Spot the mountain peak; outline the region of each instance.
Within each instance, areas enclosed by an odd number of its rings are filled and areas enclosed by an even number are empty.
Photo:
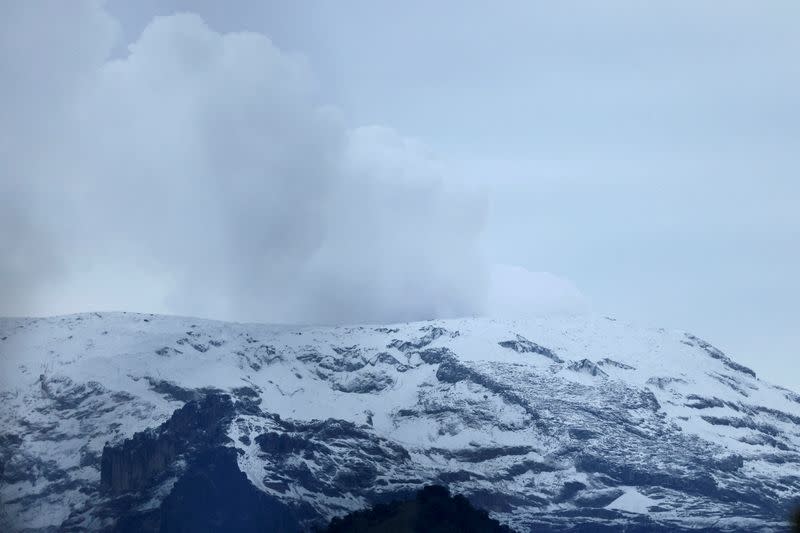
[[[0,320],[1,392],[4,408],[0,418],[1,492],[5,527],[103,529],[114,523],[155,524],[178,501],[173,494],[205,459],[226,470],[234,457],[237,470],[222,477],[267,508],[284,510],[286,521],[308,529],[369,505],[410,494],[427,484],[444,484],[516,531],[565,530],[587,526],[671,531],[704,528],[780,530],[793,498],[800,492],[800,396],[767,383],[704,340],[685,332],[643,328],[591,315],[512,320],[471,318],[384,325],[328,327],[256,325],[130,313],[90,313],[50,318]]]

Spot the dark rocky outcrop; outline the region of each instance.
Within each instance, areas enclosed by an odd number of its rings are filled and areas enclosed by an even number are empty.
[[[501,457],[522,456],[532,452],[534,448],[527,446],[503,446],[499,447],[484,447],[468,448],[452,450],[436,448],[432,448],[428,453],[432,455],[439,455],[449,460],[453,460],[476,463],[493,460]]]
[[[800,416],[795,415],[782,411],[762,406],[746,405],[740,404],[739,408],[751,415],[758,414],[764,414],[784,423],[794,424],[800,426]]]
[[[507,468],[502,474],[502,477],[514,477],[531,472],[534,473],[551,472],[559,470],[557,466],[533,460],[526,460],[515,463]]]
[[[687,340],[682,342],[688,345],[697,347],[703,350],[711,357],[720,361],[729,369],[749,375],[755,378],[756,374],[753,370],[732,360],[720,350],[704,340],[694,335],[688,333],[685,335]]]
[[[205,388],[203,389],[191,389],[182,387],[170,381],[155,378],[148,376],[144,378],[148,383],[150,389],[170,400],[181,402],[189,402],[198,400],[210,393],[219,392],[218,390]]]
[[[750,394],[740,380],[730,375],[711,372],[706,374],[710,377],[721,383],[744,397],[749,397]]]
[[[172,355],[180,355],[184,353],[177,349],[170,347],[165,346],[161,348],[154,351],[156,354],[164,357],[168,357]]]
[[[7,482],[10,480],[5,477],[6,469],[6,465],[10,460],[13,455],[22,444],[22,439],[20,436],[13,434],[0,434],[0,482]]]
[[[358,426],[351,422],[335,419],[304,421],[288,421],[275,417],[272,421],[274,429],[256,436],[255,441],[260,449],[259,457],[264,463],[264,485],[283,493],[292,485],[302,488],[310,493],[316,493],[328,496],[340,496],[345,493],[354,491],[367,497],[371,502],[378,491],[377,476],[391,477],[389,473],[403,471],[410,466],[408,452],[398,444],[376,436],[368,425]],[[383,478],[382,485],[387,483]]]
[[[539,345],[518,334],[517,335],[515,340],[502,341],[497,343],[502,347],[514,350],[519,353],[536,353],[544,356],[552,360],[557,363],[561,363],[565,362],[550,349]]]
[[[561,489],[554,501],[558,503],[574,499],[580,492],[588,487],[583,483],[575,481],[571,481],[564,484]]]
[[[777,436],[781,433],[777,428],[771,425],[756,422],[748,418],[738,417],[726,417],[702,416],[701,418],[708,423],[713,425],[728,426],[736,428],[747,428],[752,429],[773,437]]]
[[[573,439],[580,440],[590,440],[598,437],[598,434],[596,432],[583,428],[569,428],[568,433]]]
[[[116,524],[115,531],[121,533],[148,532],[171,533],[197,533],[231,531],[246,533],[267,532],[292,532],[301,531],[296,512],[276,499],[257,489],[238,468],[235,449],[221,446],[202,451],[192,458],[186,470],[158,508],[150,512],[127,515]]]
[[[363,394],[379,392],[393,385],[394,381],[390,375],[381,372],[367,371],[360,373],[356,373],[347,376],[342,379],[333,381],[332,388],[343,392]]]
[[[299,530],[298,520],[294,512],[284,504],[256,488],[238,468],[235,448],[218,447],[200,453],[193,461],[188,470],[175,485],[172,491],[163,503],[160,510],[161,519],[160,533],[180,532],[195,533],[225,531],[234,531],[243,533],[272,531],[279,532],[294,532]]]
[[[262,344],[256,347],[252,345],[258,343],[258,341],[248,337],[248,346],[241,350],[235,351],[234,354],[238,356],[240,365],[246,365],[254,371],[260,371],[264,366],[268,366],[274,362],[282,359],[281,355],[277,353],[276,349],[272,345]]]
[[[637,486],[659,486],[681,491],[691,494],[718,496],[718,486],[714,478],[709,474],[703,472],[678,474],[672,475],[666,472],[649,471],[632,464],[611,461],[602,457],[584,454],[578,457],[575,463],[576,469],[580,472],[588,472],[604,474],[622,484]]]
[[[778,440],[768,435],[762,434],[754,434],[739,438],[739,441],[752,445],[760,446],[761,445],[767,445],[782,451],[789,451],[790,447],[785,443]]]
[[[168,533],[233,531],[242,532],[295,532],[301,529],[298,512],[255,487],[238,467],[236,449],[228,445],[227,430],[238,407],[250,408],[255,391],[247,386],[234,390],[236,402],[227,394],[211,393],[187,403],[159,427],[138,433],[116,446],[106,445],[101,460],[101,485],[103,490],[114,498],[107,500],[105,511],[99,512],[115,519],[114,531],[127,533],[138,532]],[[293,444],[281,446],[287,435],[258,437],[259,444],[272,450],[293,449]],[[155,506],[141,504],[160,491],[159,487],[168,487],[168,494]],[[67,530],[80,530],[81,516],[75,516],[62,526]]]
[[[685,385],[689,384],[685,379],[672,377],[653,377],[648,379],[646,383],[649,385],[652,385],[659,388],[659,389],[664,390],[668,387],[675,384]]]
[[[309,422],[276,420],[281,432],[275,431],[266,432],[255,437],[255,441],[264,453],[276,459],[295,454],[303,455],[309,452],[322,452],[329,456],[335,449],[346,450],[347,457],[360,458],[368,458],[390,462],[403,462],[409,460],[409,453],[401,446],[393,442],[374,435],[368,426],[359,426],[349,421],[335,419],[313,420]]]
[[[606,366],[610,366],[621,369],[626,370],[635,370],[635,367],[619,362],[609,358],[603,358],[602,360],[598,361],[597,365]]]
[[[314,449],[314,443],[307,438],[284,433],[270,432],[256,436],[255,441],[264,453],[283,455],[285,454],[298,453],[308,450]]]
[[[101,486],[103,490],[115,494],[142,489],[157,474],[164,471],[178,456],[192,449],[201,449],[210,447],[223,441],[227,427],[233,414],[233,402],[227,394],[211,394],[198,401],[191,401],[173,413],[170,419],[156,429],[137,433],[117,446],[105,445],[101,461]]]
[[[66,376],[55,376],[49,377],[43,374],[38,377],[41,395],[49,400],[49,406],[37,409],[40,413],[45,414],[52,410],[64,413],[63,416],[82,419],[94,413],[103,406],[103,396],[109,396],[114,400],[123,401],[134,399],[130,394],[123,392],[112,392],[103,387],[99,382],[89,381],[85,383],[76,383]]]
[[[715,397],[708,398],[693,394],[686,396],[690,403],[683,404],[687,407],[695,409],[721,408],[726,406],[726,402]]]
[[[427,364],[440,364],[444,362],[452,362],[457,360],[456,356],[449,348],[443,347],[432,348],[416,351],[422,361]]]
[[[607,377],[607,373],[600,369],[597,364],[587,359],[583,359],[572,363],[567,367],[573,371],[590,375],[594,377]]]
[[[369,364],[374,365],[379,363],[389,365],[395,367],[400,366],[402,363],[390,354],[386,352],[379,352],[375,357]]]
[[[538,419],[539,415],[531,406],[527,401],[509,387],[498,382],[487,375],[477,371],[453,359],[448,358],[441,363],[436,373],[436,377],[440,382],[453,384],[461,381],[468,380],[482,386],[489,391],[498,395],[507,403],[519,406],[533,419]]]
[[[457,331],[452,333],[442,327],[423,327],[420,331],[426,331],[425,335],[416,340],[406,341],[395,339],[387,345],[387,348],[394,348],[402,352],[406,352],[421,349],[427,346],[440,337],[448,334],[452,337],[458,335]]]

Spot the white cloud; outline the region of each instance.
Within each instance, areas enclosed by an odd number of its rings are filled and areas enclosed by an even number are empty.
[[[282,53],[265,36],[254,33],[218,34],[194,14],[155,18],[123,58],[108,59],[110,23],[96,4],[82,4],[84,13],[51,36],[47,11],[13,20],[19,33],[49,35],[39,46],[36,68],[20,78],[19,98],[31,106],[2,124],[3,139],[32,121],[31,135],[8,151],[17,175],[3,175],[47,209],[15,214],[13,234],[3,236],[4,247],[17,251],[3,256],[3,285],[23,285],[39,295],[18,293],[2,312],[68,312],[99,305],[126,308],[130,301],[158,310],[244,320],[307,322],[383,321],[476,313],[483,310],[486,282],[479,238],[484,216],[483,198],[447,187],[436,164],[418,145],[387,128],[347,129],[338,113],[315,102],[313,77],[303,58]],[[29,253],[33,240],[60,255],[53,262],[58,293],[44,294],[50,279],[38,272],[45,253]],[[11,74],[25,67],[26,56],[11,46],[3,46],[3,65]],[[78,30],[88,46],[64,52]],[[142,302],[141,294],[166,285],[169,289]],[[0,101],[4,113],[14,113],[15,98]],[[51,241],[23,228],[24,224],[41,227]],[[52,104],[45,116],[34,111],[40,103]],[[93,27],[84,20],[93,17],[109,25]],[[48,74],[59,77],[55,86],[48,83]]]
[[[589,302],[573,283],[568,280],[547,272],[532,272],[519,266],[503,265],[495,265],[492,270],[488,294],[487,315],[499,318],[527,318],[548,315],[571,315],[587,313],[591,307]]]
[[[315,100],[315,79],[304,57],[284,53],[259,33],[216,33],[197,15],[181,14],[154,19],[122,57],[111,58],[117,26],[98,3],[84,2],[60,19],[52,17],[62,4],[53,4],[38,12],[16,8],[3,20],[15,31],[2,48],[3,77],[17,82],[0,100],[4,120],[0,127],[9,169],[2,176],[5,215],[0,282],[6,295],[0,314],[49,314],[112,308],[199,315],[233,320],[331,323],[410,320],[485,313],[490,279],[481,241],[486,215],[486,196],[460,186],[422,144],[381,126],[349,128],[338,111]],[[18,209],[21,194],[32,203],[29,209]],[[496,278],[491,306],[497,308]]]

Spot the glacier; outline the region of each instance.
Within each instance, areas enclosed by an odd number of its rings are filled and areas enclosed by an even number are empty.
[[[191,475],[204,475],[198,459],[234,465],[231,481],[251,498],[309,530],[354,510],[414,492],[427,483],[445,484],[517,531],[784,531],[790,506],[800,498],[800,395],[766,382],[703,339],[687,332],[644,327],[595,315],[539,317],[524,319],[465,318],[396,324],[327,327],[241,324],[182,317],[116,312],[41,318],[0,318],[0,531],[124,530],[125,523],[143,530],[156,511],[175,504],[174,494]]]

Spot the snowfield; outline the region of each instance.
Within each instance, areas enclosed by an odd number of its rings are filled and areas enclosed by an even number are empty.
[[[233,398],[233,415],[225,420],[226,446],[236,448],[238,466],[257,489],[299,512],[306,527],[432,482],[446,484],[518,531],[564,530],[592,523],[611,529],[782,531],[789,506],[800,497],[800,395],[765,382],[702,339],[681,331],[640,328],[601,316],[544,318],[521,321],[474,318],[375,326],[299,327],[228,323],[188,318],[122,313],[93,313],[50,318],[0,319],[0,468],[1,530],[96,530],[113,527],[116,517],[104,511],[122,499],[101,485],[101,461],[106,443],[116,447],[134,435],[165,423],[183,404],[220,392]],[[159,507],[183,469],[183,455],[164,467],[129,514]]]

